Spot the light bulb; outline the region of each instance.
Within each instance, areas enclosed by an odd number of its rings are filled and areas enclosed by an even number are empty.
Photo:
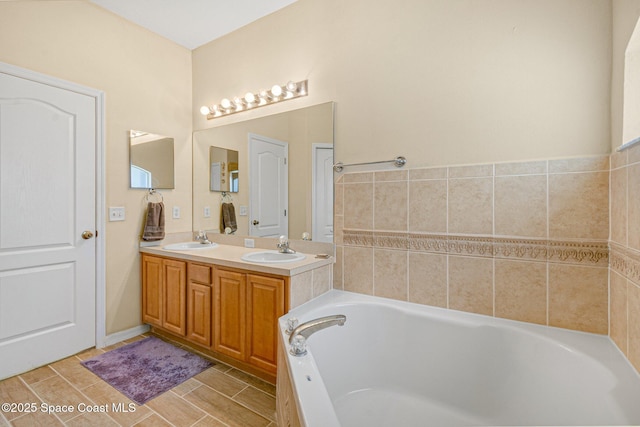
[[[297,84],[295,82],[291,81],[289,81],[288,83],[287,81],[286,87],[287,91],[291,92],[295,92],[297,88]]]
[[[253,93],[249,92],[247,93],[246,93],[244,98],[247,103],[251,104],[255,103],[256,99],[255,95]]]
[[[223,98],[220,104],[222,107],[223,108],[227,110],[231,108],[231,104],[232,105],[230,100],[226,98]]]
[[[281,96],[283,91],[282,92],[282,87],[278,85],[274,85],[271,89],[271,92],[274,97],[276,97],[276,98]]]
[[[200,109],[200,113],[205,116],[211,113],[211,112],[210,108],[206,106],[202,106]]]

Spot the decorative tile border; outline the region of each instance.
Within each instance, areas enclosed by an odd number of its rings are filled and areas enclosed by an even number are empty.
[[[610,268],[621,275],[637,284],[640,284],[640,254],[639,252],[617,244],[611,241],[610,260]]]
[[[543,239],[507,238],[488,236],[390,232],[343,229],[343,243],[347,246],[360,246],[468,256],[491,258],[496,258],[592,265],[606,267],[609,263],[609,246],[607,241],[563,241]],[[636,270],[640,275],[640,258]]]

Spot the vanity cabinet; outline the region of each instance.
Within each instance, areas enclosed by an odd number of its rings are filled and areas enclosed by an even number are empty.
[[[200,351],[209,352],[214,357],[228,363],[240,362],[240,368],[256,368],[252,373],[262,374],[265,379],[274,380],[277,366],[277,336],[278,318],[286,313],[288,306],[287,296],[289,284],[289,277],[261,273],[197,262],[163,257],[142,253],[142,321],[153,326],[158,334],[169,332],[171,336],[186,344],[198,346]]]
[[[186,323],[185,319],[186,307],[186,262],[183,261],[145,255],[142,258],[142,292],[143,308],[142,313],[143,321],[162,328],[177,335],[184,336],[186,332]]]
[[[228,269],[216,268],[216,274],[214,290],[214,313],[215,337],[214,350],[250,364],[263,370],[275,374],[277,363],[277,319],[286,312],[285,290],[286,286],[284,278],[261,275]]]

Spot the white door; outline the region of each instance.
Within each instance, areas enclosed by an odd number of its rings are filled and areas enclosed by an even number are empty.
[[[316,143],[312,145],[313,160],[312,199],[312,240],[322,242],[333,243],[333,145]]]
[[[269,237],[277,237],[281,235],[288,235],[288,148],[288,143],[270,138],[254,134],[249,134],[249,169],[250,201],[249,232],[250,236]]]
[[[93,236],[96,232],[96,98],[41,82],[27,76],[19,76],[0,67],[0,379],[11,376],[71,355],[96,345],[96,241]]]

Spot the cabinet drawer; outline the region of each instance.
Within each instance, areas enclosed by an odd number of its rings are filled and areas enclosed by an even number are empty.
[[[208,266],[201,265],[189,263],[188,272],[188,276],[190,281],[198,282],[199,283],[208,285],[212,283],[212,268]]]

